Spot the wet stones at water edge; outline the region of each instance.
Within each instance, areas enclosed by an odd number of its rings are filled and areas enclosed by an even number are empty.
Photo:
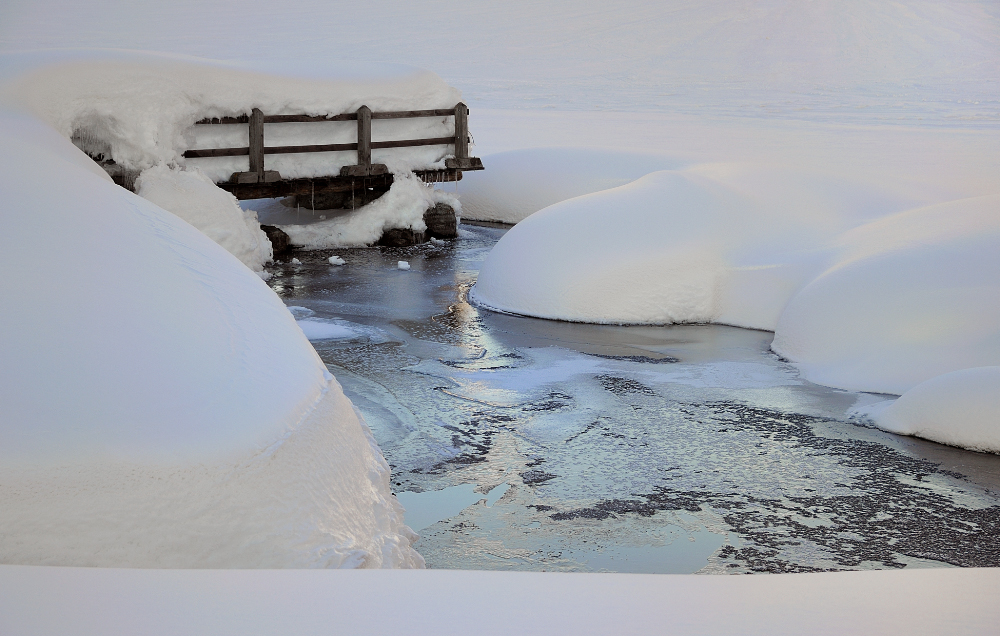
[[[290,238],[285,232],[276,226],[263,224],[259,226],[266,235],[272,246],[273,257],[276,258],[283,256],[289,253],[291,249]]]
[[[432,238],[443,239],[457,238],[457,219],[454,209],[447,204],[439,203],[424,212],[423,218],[427,228],[424,232],[417,231],[407,228],[393,228],[384,231],[376,245],[392,247],[404,247],[424,243]]]
[[[458,237],[457,226],[458,228],[457,218],[454,209],[448,205],[443,203],[439,203],[424,212],[423,219],[427,227],[426,234],[430,237],[441,239],[449,239]]]

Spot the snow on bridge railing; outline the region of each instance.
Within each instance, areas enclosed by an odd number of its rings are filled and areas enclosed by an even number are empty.
[[[483,170],[481,159],[469,157],[468,108],[463,102],[450,109],[374,112],[362,105],[356,112],[327,116],[293,115],[265,115],[255,107],[249,116],[204,119],[194,123],[201,125],[224,124],[249,124],[249,147],[186,150],[184,158],[199,158],[249,155],[249,171],[233,173],[230,183],[271,183],[281,180],[280,173],[264,169],[264,155],[345,151],[357,150],[357,165],[343,166],[340,171],[340,177],[366,177],[388,174],[386,164],[371,164],[371,151],[375,149],[454,144],[455,150],[454,157],[445,160],[447,170]],[[299,123],[357,120],[357,142],[351,143],[268,147],[264,145],[264,123]],[[373,142],[371,138],[371,120],[376,119],[391,119],[454,116],[455,136],[431,138],[382,141]]]

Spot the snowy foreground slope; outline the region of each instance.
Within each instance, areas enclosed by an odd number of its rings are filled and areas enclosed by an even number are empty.
[[[81,636],[192,634],[207,636],[349,634],[644,634],[780,636],[784,634],[910,636],[949,634],[994,634],[1000,619],[1000,606],[994,601],[1000,578],[999,569],[945,569],[725,576],[547,573],[449,570],[393,571],[131,570],[0,566],[0,632],[17,636],[71,633]]]
[[[416,537],[402,524],[402,509],[389,490],[389,469],[365,425],[278,298],[243,264],[184,221],[114,184],[101,169],[57,132],[28,116],[0,113],[0,174],[3,212],[0,354],[7,371],[0,386],[0,510],[0,563],[149,567],[405,567],[424,563],[410,545]]]

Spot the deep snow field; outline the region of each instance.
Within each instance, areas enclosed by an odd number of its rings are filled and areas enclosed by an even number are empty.
[[[381,157],[400,178],[380,204],[292,229],[300,245],[327,248],[364,244],[390,225],[418,228],[427,203],[452,201],[465,219],[516,223],[484,257],[467,296],[478,312],[600,324],[719,323],[744,334],[773,332],[773,366],[805,383],[851,394],[857,423],[950,445],[946,453],[1000,453],[1000,9],[995,2],[730,2],[425,2],[335,6],[310,0],[254,6],[184,1],[159,4],[14,0],[0,7],[0,265],[0,361],[0,632],[18,634],[131,632],[314,633],[363,623],[371,631],[641,631],[670,626],[687,633],[989,633],[1000,619],[994,602],[1000,573],[994,568],[728,577],[389,572],[370,577],[248,568],[421,568],[425,561],[389,478],[396,477],[360,413],[266,280],[271,256],[256,213],[211,186],[241,166],[238,160],[183,162],[184,148],[242,141],[238,129],[190,130],[190,121],[248,110],[333,114],[357,109],[444,108],[467,102],[475,147],[487,170],[433,191],[405,177],[408,168],[439,167],[443,153],[424,149]],[[424,361],[424,374],[459,378],[476,399],[502,399],[520,379]],[[109,155],[139,176],[136,196],[114,184],[80,149]],[[545,367],[624,363],[563,356],[556,347],[532,361]],[[325,169],[313,159],[280,159],[283,176],[311,176]],[[447,123],[429,119],[404,132],[436,137]],[[330,141],[350,133],[330,125]]]

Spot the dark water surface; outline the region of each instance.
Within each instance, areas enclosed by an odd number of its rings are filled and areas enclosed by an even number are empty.
[[[785,572],[842,569],[1000,565],[1000,456],[969,452],[867,428],[850,419],[850,408],[886,398],[829,389],[799,379],[796,369],[768,351],[772,333],[720,326],[618,327],[562,323],[498,314],[473,307],[464,300],[483,260],[504,229],[462,225],[459,240],[406,248],[330,250],[297,253],[302,265],[276,264],[270,284],[302,320],[341,327],[332,339],[314,340],[317,350],[366,419],[393,470],[393,486],[421,538],[416,546],[433,568],[703,573]],[[344,257],[347,266],[328,266],[331,253]],[[409,272],[396,268],[401,259],[411,263]]]

